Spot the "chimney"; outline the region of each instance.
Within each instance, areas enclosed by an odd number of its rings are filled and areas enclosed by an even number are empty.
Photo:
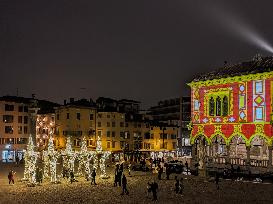
[[[67,102],[65,101],[67,100],[64,100],[64,104],[65,106]]]
[[[74,98],[70,98],[70,103],[74,103]]]

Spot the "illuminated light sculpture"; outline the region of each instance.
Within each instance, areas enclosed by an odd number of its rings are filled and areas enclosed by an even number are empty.
[[[69,171],[70,172],[74,172],[75,160],[77,156],[77,153],[76,152],[72,150],[71,139],[70,137],[67,137],[66,146],[65,150],[61,152],[61,153],[63,157],[63,167]]]
[[[42,154],[43,156],[43,161],[44,165],[43,170],[43,179],[45,179],[49,178],[49,160],[48,151],[43,150]]]
[[[94,158],[94,164],[93,168],[96,169],[98,168],[98,164],[99,165],[101,172],[101,178],[105,178],[103,179],[109,178],[109,176],[107,176],[106,171],[106,163],[105,165],[106,160],[106,158],[107,160],[111,153],[110,151],[103,151],[102,149],[102,145],[100,136],[98,136],[96,150],[96,154],[97,154]]]
[[[45,153],[45,161],[44,159],[45,164],[44,169],[44,173],[48,172],[48,168],[49,168],[50,174],[50,179],[52,183],[56,183],[58,182],[57,177],[57,161],[60,155],[61,154],[57,151],[55,151],[54,146],[52,134],[51,132],[48,144],[48,148],[46,152]]]
[[[81,148],[81,149],[79,153],[78,154],[79,165],[78,168],[78,175],[81,176],[83,175],[83,170],[87,176],[90,177],[91,172],[90,167],[90,163],[91,159],[95,157],[96,152],[92,151],[88,151],[87,146],[86,138],[84,136],[82,141]]]
[[[33,142],[32,137],[30,134],[26,151],[24,153],[25,164],[24,171],[24,176],[22,180],[29,181],[29,183],[35,185],[36,181],[36,162],[39,154],[38,153],[34,151],[34,147],[35,149]]]

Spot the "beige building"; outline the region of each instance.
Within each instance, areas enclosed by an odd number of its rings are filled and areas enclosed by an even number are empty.
[[[80,149],[81,143],[82,138],[85,136],[87,140],[87,144],[88,148],[93,149],[95,148],[95,143],[96,137],[95,139],[96,121],[96,109],[93,104],[86,100],[82,100],[74,102],[72,99],[69,104],[66,104],[55,109],[55,115],[56,116],[55,123],[55,134],[54,142],[58,149],[63,149],[66,145],[66,141],[67,137],[71,137],[72,146],[76,149]]]

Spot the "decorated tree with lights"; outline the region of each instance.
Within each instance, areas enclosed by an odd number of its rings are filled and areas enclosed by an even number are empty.
[[[86,138],[84,136],[82,140],[81,148],[80,152],[78,154],[79,165],[78,168],[78,175],[83,175],[83,171],[86,173],[84,174],[90,176],[91,171],[90,170],[90,160],[95,156],[95,152],[93,151],[88,151],[87,146]]]
[[[106,163],[105,165],[106,160],[109,156],[112,153],[109,151],[103,151],[102,148],[102,144],[100,136],[98,136],[96,150],[96,156],[94,158],[94,169],[97,169],[98,167],[98,163],[101,171],[101,178],[109,178],[106,173]]]
[[[68,137],[66,143],[66,147],[64,151],[62,151],[63,161],[63,168],[64,168],[70,172],[74,172],[75,158],[76,160],[77,154],[76,152],[72,150],[71,139],[72,138]]]
[[[34,151],[34,147],[35,149],[33,142],[32,137],[30,134],[26,152],[25,150],[24,157],[25,161],[24,174],[23,180],[29,181],[31,184],[35,184],[36,182],[36,162],[38,157],[38,153]]]
[[[45,153],[45,158],[44,175],[46,172],[48,176],[48,170],[49,168],[50,175],[50,179],[52,183],[57,183],[57,161],[60,155],[60,153],[59,152],[55,150],[53,140],[52,134],[51,132],[48,144],[48,148],[46,152]]]

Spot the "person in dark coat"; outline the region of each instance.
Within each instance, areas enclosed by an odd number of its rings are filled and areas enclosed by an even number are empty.
[[[178,193],[179,193],[179,188],[180,186],[179,181],[176,175],[175,178],[175,192]]]
[[[157,195],[158,185],[154,180],[153,183],[151,185],[151,189],[153,196],[153,201],[157,201]]]
[[[16,172],[15,172],[12,170],[10,170],[8,176],[9,184],[12,184],[10,183],[14,184],[14,176]]]
[[[127,179],[125,175],[123,173],[122,182],[122,191],[121,195],[124,195],[125,192],[127,196],[129,193],[128,189],[127,188]]]
[[[217,171],[215,177],[215,181],[217,189],[218,191],[219,189],[219,173]]]
[[[119,164],[116,164],[115,172],[114,177],[114,187],[117,186],[118,182],[119,170]]]
[[[96,172],[94,168],[91,174],[91,186],[94,182],[94,185],[97,185],[95,180],[96,176]]]
[[[161,178],[163,171],[163,169],[159,164],[158,169],[158,179],[161,180]]]
[[[70,179],[71,185],[73,182],[77,182],[79,181],[75,179],[74,172],[72,171],[70,171]]]
[[[170,170],[170,166],[168,165],[166,165],[166,179],[169,180],[169,177],[171,173]]]
[[[179,184],[179,194],[182,194],[184,189],[183,177],[182,179],[181,177]]]
[[[188,176],[188,171],[189,170],[188,166],[189,168],[188,163],[186,160],[185,165],[187,173]]]

